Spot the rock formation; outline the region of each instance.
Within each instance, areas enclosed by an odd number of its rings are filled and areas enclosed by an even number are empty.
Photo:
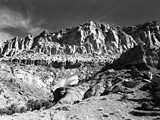
[[[83,55],[83,56],[87,56],[92,55],[90,56],[109,55],[113,55],[117,57],[116,55],[120,54],[131,48],[132,48],[136,45],[146,45],[152,49],[158,49],[160,45],[159,38],[160,40],[159,27],[156,21],[150,22],[148,22],[144,24],[130,27],[126,27],[122,28],[114,26],[107,25],[90,21],[88,23],[64,30],[62,30],[58,32],[52,33],[45,30],[39,35],[34,38],[30,35],[23,39],[17,37],[13,39],[9,40],[2,44],[2,45],[0,49],[0,55],[2,59],[2,57],[9,58],[15,58],[20,57],[18,58],[26,57],[31,59],[35,58],[30,54],[41,54],[41,59],[45,59],[47,58],[42,56],[48,56],[52,57],[56,55],[64,55],[62,56],[68,55],[73,56],[77,54],[78,56]]]
[[[152,49],[152,48],[159,49],[160,45],[159,35],[160,35],[159,31],[159,27],[157,21],[152,21],[154,22],[147,22],[141,25],[142,24],[130,27],[125,27],[124,26],[123,31],[129,35],[131,35],[136,42],[138,43],[136,44],[144,44],[148,46],[148,47]]]
[[[105,64],[107,65],[103,68],[102,72],[103,71],[107,69],[114,68],[114,69],[129,68],[133,66],[135,66],[137,68],[142,70],[149,69],[149,67],[155,68],[159,68],[160,64],[160,60],[159,57],[160,57],[158,53],[160,52],[158,51],[154,51],[156,50],[148,48],[145,46],[143,46],[139,45],[141,46],[136,46],[128,50],[119,57],[121,58],[119,58],[112,63],[114,64]]]

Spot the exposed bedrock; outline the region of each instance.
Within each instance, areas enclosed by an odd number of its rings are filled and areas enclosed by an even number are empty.
[[[73,55],[77,53],[80,54],[89,54],[94,55],[92,54],[101,55],[113,55],[120,54],[131,48],[132,48],[136,45],[145,45],[152,49],[158,49],[160,46],[160,34],[159,27],[156,21],[144,23],[145,24],[129,27],[124,27],[124,28],[102,24],[91,21],[89,21],[89,22],[82,25],[64,30],[63,29],[58,32],[52,33],[45,30],[39,35],[34,38],[30,35],[29,35],[25,38],[24,39],[16,37],[14,39],[8,40],[1,45],[0,50],[0,54],[1,58],[4,57],[12,57],[21,56],[25,51],[25,56],[29,56],[30,52],[26,52],[29,51],[33,51],[35,55],[36,54],[38,53],[45,54],[50,56],[58,54],[62,54]]]
[[[32,65],[30,64],[37,65],[41,65],[48,66],[56,68],[60,68],[64,67],[66,69],[78,68],[81,67],[82,63],[77,61],[76,62],[64,61],[66,62],[52,61],[50,64],[48,61],[44,60],[38,60],[24,59],[11,59],[9,60],[3,62],[5,62],[18,63],[26,65]]]

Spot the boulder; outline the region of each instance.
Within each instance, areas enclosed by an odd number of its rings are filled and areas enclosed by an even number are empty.
[[[98,83],[94,84],[91,88],[86,91],[84,95],[84,99],[88,98],[92,96],[99,96],[103,93],[106,88],[106,83],[104,79],[100,79],[102,80],[98,81]]]
[[[78,86],[73,87],[69,87],[66,89],[66,93],[64,97],[62,97],[59,101],[59,103],[66,104],[74,104],[74,103],[82,101],[83,98],[85,93],[88,89],[89,88],[89,84],[88,83],[84,83]]]
[[[78,75],[74,75],[76,74],[73,75],[69,75],[65,76],[67,75],[63,76],[60,80],[59,78],[58,82],[52,87],[52,91],[54,91],[58,88],[64,88],[65,90],[66,87],[78,84],[79,80]]]

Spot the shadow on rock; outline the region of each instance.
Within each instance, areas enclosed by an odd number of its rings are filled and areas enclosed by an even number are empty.
[[[132,111],[128,113],[135,116],[159,116],[160,115],[160,111]]]
[[[64,97],[66,93],[64,88],[60,87],[61,88],[57,88],[53,93],[54,98],[53,102],[57,103],[62,97]]]

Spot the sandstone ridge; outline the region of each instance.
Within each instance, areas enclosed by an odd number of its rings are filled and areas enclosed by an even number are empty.
[[[101,60],[103,57],[105,61],[109,57],[107,56],[118,58],[119,55],[123,53],[127,50],[137,45],[145,45],[152,49],[158,49],[160,45],[160,38],[159,27],[156,21],[144,23],[145,24],[128,27],[124,27],[122,28],[118,26],[108,25],[103,24],[96,22],[91,21],[79,26],[63,30],[63,29],[58,32],[49,32],[45,30],[40,34],[34,38],[30,35],[23,39],[16,37],[3,43],[0,48],[0,57],[3,59],[31,59],[31,60],[39,58],[44,60],[48,59],[52,61],[56,61],[57,59],[61,61],[66,61],[66,58],[70,56],[79,60],[82,59],[89,60],[89,58],[99,56]],[[64,57],[59,57],[63,55]]]

